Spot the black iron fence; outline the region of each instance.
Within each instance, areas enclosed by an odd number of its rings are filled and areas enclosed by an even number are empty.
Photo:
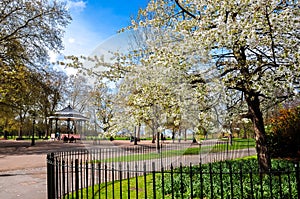
[[[47,155],[47,177],[48,199],[59,198],[136,198],[253,198],[299,198],[299,163],[279,165],[277,169],[263,174],[252,168],[249,163],[236,165],[232,164],[228,160],[250,155],[255,154],[254,148],[248,148],[236,150],[229,150],[228,143],[216,141],[208,141],[202,145],[186,144],[162,144],[159,150],[151,146],[109,147],[91,148],[84,150],[78,150],[63,152],[52,153]],[[190,153],[186,153],[189,149]]]

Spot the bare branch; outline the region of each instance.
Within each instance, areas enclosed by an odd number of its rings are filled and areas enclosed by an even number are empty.
[[[197,19],[197,17],[186,9],[180,4],[178,0],[175,0],[175,2],[180,9],[189,16],[195,19]]]

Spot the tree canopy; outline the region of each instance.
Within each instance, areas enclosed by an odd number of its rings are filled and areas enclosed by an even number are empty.
[[[58,52],[63,49],[62,40],[64,29],[70,22],[71,18],[66,6],[62,1],[50,0],[25,1],[21,0],[2,0],[0,3],[0,95],[0,114],[5,116],[4,120],[8,120],[18,118],[21,125],[29,110],[38,109],[41,118],[45,120],[57,106],[62,97],[61,92],[61,82],[66,78],[64,74],[53,69],[49,62],[48,52],[53,51]],[[4,128],[8,127],[7,122],[4,122]],[[4,113],[9,111],[9,114]]]
[[[145,35],[142,43],[125,56],[115,53],[115,61],[111,64],[106,63],[101,59],[95,58],[96,66],[104,66],[108,68],[98,76],[115,80],[123,79],[120,83],[124,93],[128,96],[123,97],[130,112],[137,119],[151,118],[149,113],[153,104],[164,110],[164,114],[183,116],[185,104],[189,106],[196,104],[200,105],[197,109],[199,121],[209,115],[213,121],[222,122],[231,117],[251,119],[254,127],[256,145],[261,171],[267,171],[270,167],[270,158],[267,146],[264,125],[264,109],[298,96],[300,83],[299,50],[300,32],[299,1],[258,0],[151,0],[146,8],[139,11],[139,15],[131,21],[131,25],[121,31],[128,29],[138,30],[143,29],[152,35]],[[75,65],[81,67],[76,58]],[[218,125],[212,121],[210,125]],[[234,112],[227,114],[234,108]],[[222,119],[221,114],[225,115]]]
[[[10,66],[23,64],[29,66],[43,66],[48,60],[48,54],[50,50],[58,52],[63,49],[62,40],[64,29],[70,22],[71,18],[65,4],[61,1],[40,0],[34,1],[12,0],[2,0],[0,3],[0,65],[10,65]]]
[[[227,0],[206,1],[198,0],[170,1],[152,0],[145,10],[140,10],[138,20],[132,20],[132,28],[145,27],[165,30],[159,41],[162,45],[156,40],[151,42],[152,50],[159,46],[164,48],[168,52],[175,52],[198,65],[200,63],[209,63],[213,71],[214,78],[220,78],[224,84],[226,89],[242,93],[238,101],[247,104],[248,111],[242,115],[251,119],[254,125],[258,156],[262,172],[270,167],[270,161],[266,144],[263,115],[261,109],[263,102],[271,105],[282,101],[295,95],[299,86],[299,77],[300,73],[299,62],[299,6],[297,1],[267,1],[241,0],[237,1]],[[173,57],[169,57],[166,62],[171,61]]]

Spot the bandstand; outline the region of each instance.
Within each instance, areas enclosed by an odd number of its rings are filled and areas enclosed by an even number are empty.
[[[84,125],[86,121],[89,121],[89,118],[85,117],[83,114],[78,111],[74,110],[69,104],[68,106],[61,110],[54,113],[55,114],[49,117],[49,121],[51,128],[51,138],[61,139],[65,141],[71,140],[70,141],[81,139],[81,136],[84,130]],[[53,121],[55,121],[54,128],[53,130]],[[61,128],[64,127],[66,128]]]

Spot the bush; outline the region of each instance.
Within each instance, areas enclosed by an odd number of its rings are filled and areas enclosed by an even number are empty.
[[[292,109],[280,109],[278,117],[273,117],[270,121],[269,130],[267,133],[267,140],[269,149],[272,157],[289,157],[294,158],[299,157],[300,147],[300,106]]]

